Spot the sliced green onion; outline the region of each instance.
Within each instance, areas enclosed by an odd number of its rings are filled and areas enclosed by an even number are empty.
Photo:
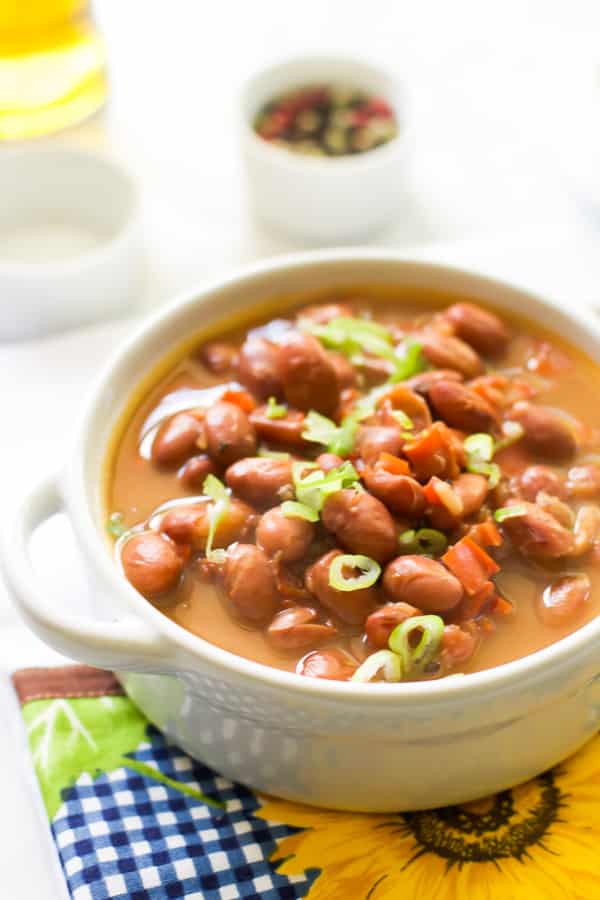
[[[118,512],[114,512],[109,517],[106,523],[106,530],[110,536],[115,539],[119,539],[126,533],[127,529],[124,523],[122,513]]]
[[[305,426],[302,436],[305,440],[322,444],[327,447],[328,451],[337,455],[346,456],[353,450],[358,421],[351,416],[346,417],[340,426],[328,418],[312,410],[305,417]]]
[[[389,380],[392,384],[406,380],[422,371],[427,367],[427,363],[422,353],[422,346],[419,342],[407,339],[396,349],[393,360],[394,366],[394,370]]]
[[[417,553],[437,557],[443,554],[447,546],[447,538],[442,532],[434,529],[427,528],[423,528],[418,530],[407,530],[399,535],[398,541],[403,552],[408,553]]]
[[[516,505],[500,508],[498,508],[494,513],[494,518],[496,522],[501,523],[508,519],[525,515],[527,511],[526,506],[521,504],[514,504]]]
[[[305,320],[300,322],[301,327],[315,336],[327,347],[338,351],[349,357],[354,357],[357,353],[364,352],[389,358],[393,353],[393,346],[391,333],[383,326],[369,320],[351,317],[337,317],[324,325],[312,323]]]
[[[377,580],[381,572],[381,567],[375,560],[363,555],[343,554],[332,559],[329,569],[329,583],[331,587],[343,591],[353,591],[371,587]],[[360,575],[346,576],[343,569],[360,569]]]
[[[278,404],[275,397],[272,396],[268,398],[266,410],[266,416],[270,419],[276,419],[285,417],[287,414],[287,406],[284,404]]]
[[[489,434],[483,433],[475,433],[464,439],[464,447],[467,454],[467,461],[466,468],[469,472],[486,476],[488,479],[490,489],[494,489],[499,484],[501,477],[501,471],[499,467],[496,463],[490,462],[496,449],[493,438]]]
[[[292,477],[295,489],[296,500],[308,506],[318,512],[322,509],[327,497],[343,489],[357,484],[359,477],[355,467],[347,460],[340,466],[326,473],[319,469],[316,463],[297,462],[292,464]]]
[[[402,428],[408,431],[414,429],[414,424],[412,420],[404,411],[400,410],[392,410],[391,414],[395,420],[399,423]]]
[[[494,454],[494,441],[490,434],[483,433],[473,433],[464,440],[464,447],[468,456],[477,457],[480,461],[490,462]]]
[[[447,545],[447,538],[442,532],[435,529],[423,528],[417,531],[415,536],[421,553],[433,556],[440,556],[445,552]]]
[[[257,452],[259,457],[267,458],[282,459],[290,459],[291,457],[290,453],[282,451],[274,451],[267,449],[269,448],[260,447]]]
[[[282,515],[292,518],[299,518],[311,522],[316,522],[319,518],[318,512],[305,504],[295,501],[286,501],[280,505]]]
[[[468,459],[467,465],[466,467],[469,472],[486,476],[488,480],[490,490],[493,490],[499,484],[501,477],[501,471],[498,464],[475,460]]]
[[[303,461],[297,461],[292,463],[292,478],[295,484],[303,481],[306,477],[305,473],[310,471],[313,475],[316,472],[320,472],[318,465],[316,462],[301,460]]]
[[[403,676],[401,658],[396,654],[389,650],[380,650],[370,655],[358,668],[351,677],[351,681],[362,683],[372,681],[379,671],[383,669],[383,677],[386,682],[396,682],[401,681]]]
[[[398,541],[402,549],[408,552],[416,552],[417,548],[416,531],[411,529],[403,532],[398,536]]]
[[[429,663],[433,661],[438,652],[444,628],[444,622],[442,618],[436,615],[425,615],[423,616],[414,616],[407,619],[393,630],[388,641],[389,648],[400,656],[402,661],[403,673],[408,674],[414,671],[423,671]],[[420,634],[418,641],[415,645],[412,637],[413,633]]]
[[[203,493],[213,501],[208,510],[208,521],[209,527],[205,550],[206,560],[217,563],[222,563],[226,555],[223,549],[213,549],[213,543],[218,526],[229,511],[230,505],[230,495],[228,490],[222,482],[210,473],[206,478],[203,485]]]

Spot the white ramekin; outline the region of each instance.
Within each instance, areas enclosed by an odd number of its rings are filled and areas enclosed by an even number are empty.
[[[303,239],[332,244],[361,240],[390,224],[401,212],[401,185],[407,142],[406,107],[399,85],[392,76],[371,63],[343,58],[315,57],[294,60],[261,70],[247,82],[241,98],[242,152],[251,207],[258,218],[267,225]],[[399,127],[398,136],[382,146],[361,154],[339,157],[313,157],[291,152],[271,144],[258,136],[253,127],[254,118],[263,105],[286,91],[308,84],[347,84],[384,97],[394,109]]]
[[[115,355],[91,393],[67,465],[59,478],[50,478],[29,493],[3,545],[3,566],[25,620],[42,639],[73,658],[119,671],[127,692],[156,725],[184,749],[227,776],[264,791],[308,803],[337,808],[374,811],[415,809],[467,801],[523,781],[557,763],[597,732],[600,718],[600,617],[553,646],[493,670],[426,683],[360,685],[308,679],[241,659],[194,636],[163,616],[127,583],[115,566],[105,539],[100,487],[107,444],[132,391],[166,354],[191,333],[218,322],[223,314],[247,310],[262,302],[318,290],[379,284],[439,288],[477,298],[498,309],[523,313],[558,332],[600,361],[600,326],[594,315],[465,271],[408,261],[391,252],[338,250],[305,254],[266,262],[190,292],[159,312]],[[94,614],[69,615],[47,599],[45,584],[30,568],[27,540],[37,525],[62,507],[67,510],[94,587]]]
[[[138,299],[143,277],[143,252],[137,186],[125,169],[115,162],[91,152],[59,146],[0,149],[0,239],[27,250],[26,260],[15,259],[0,250],[0,340],[29,338],[133,311]],[[62,238],[65,246],[59,256],[46,255],[44,250]]]

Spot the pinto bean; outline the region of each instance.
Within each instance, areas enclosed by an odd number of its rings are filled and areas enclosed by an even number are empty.
[[[343,464],[344,460],[335,454],[331,453],[324,453],[317,456],[316,463],[323,472],[327,473]]]
[[[318,650],[311,652],[301,659],[296,668],[297,674],[321,679],[346,681],[350,679],[357,667],[356,661],[346,652],[338,648],[331,648],[324,650]]]
[[[135,535],[125,542],[121,552],[121,561],[125,576],[135,589],[147,597],[155,596],[174,588],[180,577],[182,569],[182,562],[174,543],[164,536],[153,531],[146,531]]]
[[[428,330],[419,337],[422,346],[424,355],[436,368],[456,370],[467,378],[473,378],[482,372],[483,366],[477,353],[466,343],[459,338],[443,335],[433,330]]]
[[[572,430],[562,417],[555,410],[523,401],[518,401],[510,411],[509,418],[520,423],[525,431],[522,440],[523,444],[532,452],[553,460],[560,461],[567,460],[573,457],[577,449],[577,442]]]
[[[228,466],[239,459],[253,454],[256,449],[256,440],[253,428],[249,421],[248,416],[237,405],[222,400],[207,410],[205,420],[205,428],[208,454],[219,465]]]
[[[520,475],[513,479],[512,485],[515,491],[533,503],[540,491],[562,499],[566,498],[566,490],[563,476],[559,473],[545,465],[539,464],[528,466]]]
[[[394,411],[400,411],[404,413],[412,420],[415,431],[419,432],[431,425],[431,415],[427,404],[422,396],[403,385],[399,384],[391,388],[389,392],[379,401],[377,413],[382,423],[386,425],[398,425],[393,415]]]
[[[209,518],[209,503],[200,503],[187,506],[175,506],[163,516],[160,525],[160,530],[178,544],[189,544],[195,551],[204,551],[210,527]],[[221,548],[226,547],[235,541],[245,538],[252,530],[256,521],[256,516],[252,508],[233,497],[228,510],[216,527],[212,547]]]
[[[536,504],[542,509],[550,514],[562,525],[568,529],[572,529],[575,521],[575,515],[571,507],[566,503],[555,496],[547,493],[541,490],[536,497]]]
[[[237,367],[237,376],[240,382],[257,397],[264,400],[271,396],[281,397],[283,392],[279,366],[279,349],[277,345],[261,337],[249,337],[243,344],[238,354]]]
[[[381,501],[365,492],[359,492],[350,488],[339,491],[329,496],[324,505],[321,516],[323,525],[334,534],[341,545],[352,553],[363,554],[383,563],[393,557],[397,547],[396,529],[392,517]]]
[[[538,614],[544,625],[555,627],[565,626],[573,622],[581,613],[590,596],[591,590],[590,578],[585,574],[581,573],[576,575],[564,576],[547,587],[543,592],[538,602]]]
[[[398,455],[404,443],[399,427],[368,425],[363,425],[358,428],[355,443],[355,451],[368,465],[376,462],[381,452],[387,452],[393,455]]]
[[[293,487],[290,460],[286,459],[263,457],[247,457],[236,462],[227,469],[225,475],[225,481],[234,493],[250,504],[261,507],[266,507],[275,505],[286,499],[291,499],[293,495]]]
[[[600,465],[592,464],[582,464],[569,469],[567,477],[567,482],[566,489],[571,497],[586,499],[596,498],[600,496]]]
[[[190,458],[178,472],[178,478],[184,484],[186,488],[196,491],[202,491],[203,485],[206,478],[209,474],[217,475],[218,471],[215,465],[208,455],[204,454],[200,454]]]
[[[298,606],[282,610],[276,614],[267,629],[267,636],[271,642],[277,649],[285,651],[294,651],[318,646],[331,640],[337,635],[337,630],[332,623],[319,623],[317,611],[311,608]]]
[[[332,364],[336,374],[340,391],[346,388],[352,388],[356,386],[358,381],[356,371],[353,366],[343,354],[331,351],[327,355],[328,360]]]
[[[590,551],[597,536],[600,529],[600,509],[595,505],[584,505],[578,510],[573,528],[573,536],[574,542],[573,547],[567,555],[571,557],[579,557]]]
[[[260,406],[249,415],[250,422],[261,440],[286,446],[302,446],[306,443],[302,436],[305,426],[305,414],[297,410],[289,410],[285,416],[280,418],[269,418],[266,406]]]
[[[403,516],[419,518],[423,513],[426,505],[424,489],[420,483],[410,476],[394,474],[388,471],[380,463],[376,463],[372,466],[366,466],[362,472],[361,476],[369,492],[383,503],[393,512]]]
[[[450,669],[467,661],[474,653],[477,647],[478,641],[476,629],[468,630],[455,624],[445,626],[442,636],[440,648],[442,662],[444,669]]]
[[[574,541],[572,533],[561,525],[555,518],[535,504],[517,498],[509,500],[506,505],[517,505],[525,507],[525,514],[505,519],[502,526],[504,531],[511,539],[516,549],[525,555],[540,559],[549,558],[558,558],[566,555],[573,549]]]
[[[489,487],[488,479],[484,476],[472,473],[463,473],[451,482],[451,487],[462,503],[462,513],[458,516],[453,516],[446,507],[437,505],[431,508],[429,516],[432,525],[437,529],[446,530],[456,526],[463,519],[467,519],[479,511],[487,498]]]
[[[340,303],[329,303],[325,304],[316,304],[300,309],[297,315],[297,320],[307,319],[316,324],[326,325],[332,320],[336,318],[353,316],[352,310],[348,305]]]
[[[228,553],[224,568],[224,586],[229,602],[237,616],[254,624],[265,624],[274,616],[280,604],[276,586],[276,580],[270,561],[262,549],[254,545],[238,543],[234,545]]]
[[[376,610],[368,616],[365,622],[365,632],[370,644],[376,648],[387,648],[390,635],[396,627],[408,618],[422,614],[420,609],[407,603],[400,602],[398,603],[389,603]]]
[[[318,599],[321,604],[345,622],[355,625],[361,625],[377,603],[377,590],[375,586],[351,591],[338,590],[329,583],[329,571],[332,560],[343,554],[338,550],[333,550],[318,559],[305,573],[305,584],[310,593]]]
[[[488,356],[494,356],[501,355],[506,349],[509,339],[508,330],[500,318],[494,314],[472,303],[465,302],[454,304],[447,309],[445,315],[452,324],[458,337],[470,344],[477,351]]]
[[[423,372],[416,375],[405,382],[406,386],[412,390],[426,397],[430,389],[434,384],[440,381],[453,381],[462,382],[464,377],[460,372],[450,369],[437,369]]]
[[[429,393],[429,400],[435,411],[447,424],[467,432],[489,432],[498,424],[495,412],[491,406],[481,397],[462,384],[454,381],[440,381],[431,387]]]
[[[418,607],[425,613],[440,613],[454,608],[462,601],[463,589],[457,578],[453,575],[439,562],[419,555],[399,556],[388,564],[383,574],[383,584],[388,595],[398,602],[405,602]]]
[[[210,341],[205,344],[199,349],[198,354],[199,359],[208,370],[215,374],[224,374],[232,368],[235,362],[237,353],[235,346],[228,343],[217,341]]]
[[[290,406],[305,411],[313,409],[327,416],[333,415],[339,402],[340,389],[335,368],[318,341],[310,335],[292,331],[279,349],[279,364],[285,397]]]
[[[301,560],[306,554],[314,537],[315,529],[314,524],[300,518],[285,516],[279,507],[275,507],[263,514],[257,527],[256,536],[257,544],[270,556],[280,555],[281,560],[287,562]]]
[[[169,418],[160,426],[152,444],[151,454],[153,462],[158,465],[172,467],[179,466],[198,449],[198,440],[203,432],[203,424],[199,419],[187,412],[180,412]]]

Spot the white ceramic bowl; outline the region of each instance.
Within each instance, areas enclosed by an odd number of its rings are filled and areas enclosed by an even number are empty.
[[[358,60],[316,57],[295,60],[270,67],[254,75],[246,85],[241,101],[242,153],[246,171],[248,191],[253,211],[266,224],[298,237],[330,244],[360,240],[385,227],[401,212],[401,184],[407,139],[405,103],[398,84],[393,77],[372,64]],[[362,154],[338,157],[309,157],[272,145],[257,135],[253,128],[254,119],[263,105],[282,93],[307,84],[347,84],[384,97],[394,109],[398,123],[399,135],[386,144]]]
[[[34,489],[23,505],[3,548],[4,569],[26,620],[40,637],[72,658],[118,670],[126,690],[151,720],[187,751],[232,779],[286,798],[336,808],[377,811],[414,809],[467,801],[533,777],[574,751],[598,730],[600,716],[600,617],[546,650],[489,671],[425,683],[360,685],[312,680],[243,660],[194,636],[160,614],[118,573],[105,539],[100,487],[106,450],[113,428],[135,386],[185,337],[219,321],[225,309],[229,315],[267,300],[315,290],[373,283],[439,287],[479,298],[499,310],[521,312],[557,331],[600,361],[600,326],[592,314],[572,308],[567,312],[554,302],[465,271],[403,260],[392,252],[361,251],[316,252],[267,262],[189,293],[155,315],[117,354],[92,391],[65,472]],[[37,524],[65,506],[88,568],[96,603],[94,615],[69,615],[47,600],[44,581],[36,577],[28,558],[28,538]]]
[[[57,146],[0,150],[0,340],[27,338],[131,311],[137,299],[143,274],[143,260],[137,185],[119,164],[90,152]]]

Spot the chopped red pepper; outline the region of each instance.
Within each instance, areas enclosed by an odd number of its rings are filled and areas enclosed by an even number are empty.
[[[481,590],[490,577],[498,572],[500,568],[493,558],[488,555],[472,538],[465,536],[450,548],[441,559],[446,566],[460,581],[467,594],[474,596]]]
[[[443,422],[436,421],[433,425],[420,433],[415,439],[404,446],[403,451],[410,461],[418,479],[423,480],[436,476],[454,478],[460,474],[460,467],[457,460],[458,449],[455,445],[455,438]]]
[[[456,517],[461,515],[463,511],[463,504],[462,500],[451,485],[434,475],[425,486],[424,491],[425,497],[428,503],[433,506],[441,506],[449,512],[451,516]]]
[[[410,467],[407,461],[383,450],[379,455],[378,460],[378,464],[389,473],[397,475],[406,475],[410,474]]]
[[[476,543],[483,547],[489,546],[494,547],[502,546],[503,538],[495,524],[490,518],[482,522],[471,526],[467,535]]]
[[[486,579],[478,591],[470,596],[465,596],[459,608],[460,618],[462,621],[475,618],[480,615],[484,607],[488,605],[494,593],[494,583]]]
[[[222,400],[236,405],[246,413],[251,413],[257,406],[253,396],[247,391],[243,390],[226,390],[222,396]]]

